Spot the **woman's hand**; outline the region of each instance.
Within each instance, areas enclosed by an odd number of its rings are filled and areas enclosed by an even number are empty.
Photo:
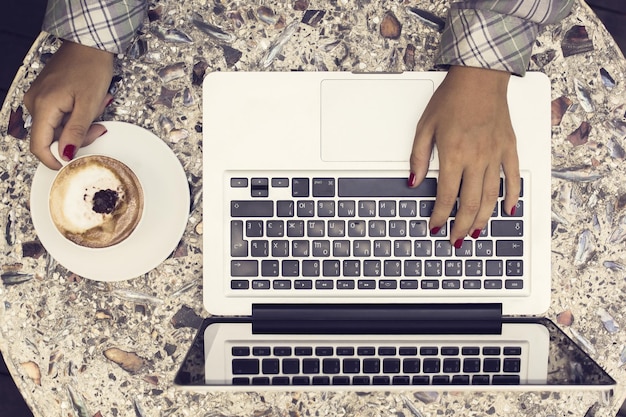
[[[500,184],[500,168],[504,171],[506,195],[503,209],[509,215],[517,202],[520,190],[520,177],[515,135],[511,124],[507,100],[507,89],[510,73],[478,68],[453,66],[431,99],[417,126],[410,162],[409,186],[416,186],[426,177],[433,145],[437,145],[439,160],[439,176],[436,201],[430,220],[429,227],[434,234],[444,227],[459,196],[458,207],[453,227],[449,232],[450,241],[457,249],[469,233],[475,239],[486,225],[497,202]]]
[[[59,152],[64,160],[72,160],[77,149],[92,142],[107,131],[102,125],[92,125],[93,121],[103,112],[106,105],[112,101],[112,96],[107,93],[112,78],[114,57],[111,53],[67,41],[66,40],[47,64],[24,96],[24,102],[32,117],[32,123],[30,143],[30,151],[50,169],[59,169],[61,165],[50,152],[50,144],[55,140],[59,140]]]

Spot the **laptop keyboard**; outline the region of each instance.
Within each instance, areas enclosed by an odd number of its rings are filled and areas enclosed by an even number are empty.
[[[448,231],[454,223],[455,207],[446,226],[433,235],[428,229],[428,221],[435,202],[437,178],[426,178],[417,189],[408,189],[405,178],[314,175],[306,177],[243,175],[229,176],[228,188],[230,217],[230,287],[232,291],[277,292],[321,292],[331,290],[366,292],[414,291],[421,290],[443,295],[468,291],[517,295],[527,289],[524,274],[526,255],[524,251],[524,181],[514,216],[508,216],[501,207],[505,188],[501,180],[500,196],[488,225],[475,240],[468,236],[458,250],[449,242]]]
[[[274,346],[260,345],[232,345],[231,350],[232,385],[517,385],[524,382],[520,375],[522,371],[523,347],[514,345],[479,345],[453,346],[432,344],[424,345],[381,345],[363,344],[334,346],[321,344],[311,345],[286,345]]]

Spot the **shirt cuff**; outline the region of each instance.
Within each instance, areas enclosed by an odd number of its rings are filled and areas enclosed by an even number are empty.
[[[126,52],[143,22],[146,14],[146,2],[141,0],[123,1],[110,1],[88,2],[69,0],[55,0],[49,1],[42,28],[45,31],[59,38],[116,54],[122,54]]]
[[[435,60],[436,65],[447,67],[451,65],[478,67],[504,71],[523,76],[528,68],[533,45],[538,33],[539,25],[535,23],[517,17],[484,10],[468,9],[451,9],[448,13],[447,23],[443,32],[438,53]]]

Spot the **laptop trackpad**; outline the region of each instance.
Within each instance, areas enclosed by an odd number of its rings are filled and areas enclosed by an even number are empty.
[[[396,161],[401,162],[409,160],[416,125],[434,91],[434,83],[428,80],[390,79],[373,79],[339,80],[330,79],[321,81],[321,156],[323,161],[352,161],[357,162]]]

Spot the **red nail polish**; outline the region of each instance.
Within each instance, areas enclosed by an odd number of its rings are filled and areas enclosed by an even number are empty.
[[[430,231],[431,234],[434,235],[438,233],[441,229],[441,227],[433,227]]]
[[[511,209],[510,214],[510,216],[514,216],[515,214],[516,208],[515,204]]]
[[[111,105],[113,103],[114,99],[115,98],[110,98],[110,100],[106,103],[105,107],[107,107]]]
[[[463,244],[464,240],[462,239],[457,239],[454,244],[454,246],[456,249],[460,249]]]
[[[409,187],[410,187],[414,186],[416,178],[415,174],[412,172],[411,171],[407,182]]]
[[[104,135],[109,131],[105,129],[98,137],[100,137]]]
[[[66,145],[63,151],[63,156],[67,158],[68,160],[72,160],[74,157],[76,147],[72,144],[67,144],[69,145]]]
[[[477,239],[479,236],[481,232],[481,229],[476,229],[472,232],[471,236],[473,239]]]

